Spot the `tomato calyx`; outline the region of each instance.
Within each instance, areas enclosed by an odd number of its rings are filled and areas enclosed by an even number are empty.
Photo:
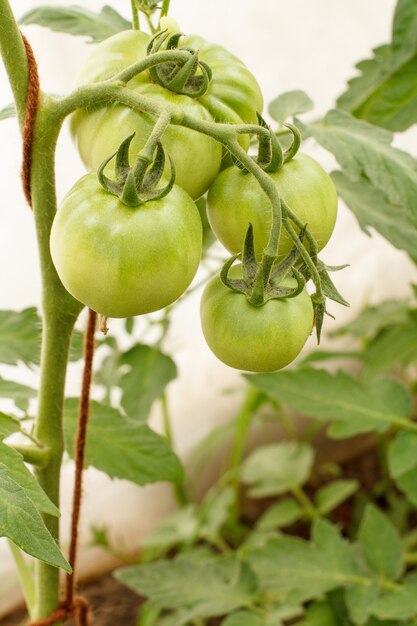
[[[292,298],[297,296],[303,291],[306,281],[303,275],[295,266],[299,256],[299,249],[295,245],[282,261],[271,266],[267,263],[256,261],[252,224],[250,224],[246,235],[242,257],[242,279],[234,279],[229,277],[229,271],[240,254],[232,256],[223,266],[220,276],[223,283],[232,290],[244,294],[250,304],[256,307],[262,306],[271,299]],[[287,285],[285,279],[290,276],[295,279],[297,283],[295,287]],[[300,243],[302,244],[305,232],[305,227],[299,234]]]
[[[175,93],[186,95],[193,98],[197,98],[203,95],[207,91],[212,75],[211,70],[207,63],[200,60],[198,56],[198,51],[188,47],[181,47],[179,44],[183,33],[172,33],[168,31],[160,31],[153,36],[149,42],[147,49],[147,55],[150,56],[162,50],[179,50],[189,52],[189,58],[184,62],[164,61],[150,68],[149,71],[151,77],[154,82]]]
[[[171,176],[167,184],[161,188],[157,188],[163,174],[166,160],[165,150],[159,140],[153,145],[146,144],[143,150],[139,153],[135,164],[131,167],[129,161],[129,148],[135,133],[133,133],[123,141],[116,152],[102,162],[97,173],[99,182],[106,191],[119,197],[122,203],[130,207],[137,207],[149,201],[161,199],[171,191],[175,181],[175,167],[173,161],[169,155]],[[105,175],[104,171],[107,165],[115,157],[115,178],[113,181]]]
[[[290,147],[284,150],[276,134],[261,115],[257,111],[258,125],[267,130],[269,134],[258,134],[258,149],[257,156],[253,157],[258,166],[264,171],[268,173],[273,173],[278,171],[296,155],[300,147],[302,139],[299,129],[295,126],[289,123],[283,124],[291,133],[293,138]],[[244,172],[247,172],[245,165],[237,158],[232,155],[232,162]]]

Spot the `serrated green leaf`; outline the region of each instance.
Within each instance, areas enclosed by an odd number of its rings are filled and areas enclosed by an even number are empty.
[[[146,425],[138,424],[127,418],[114,408],[97,402],[91,402],[91,414],[88,426],[88,437],[86,449],[86,466],[91,465],[104,472],[113,478],[125,479],[140,485],[161,481],[169,481],[180,484],[183,479],[183,468],[178,458],[171,449],[167,440],[154,432]],[[77,427],[78,405],[78,399],[72,398],[65,403],[64,429],[66,449],[72,458],[74,451],[74,440]]]
[[[200,509],[200,523],[199,536],[204,539],[215,544],[219,537],[222,529],[226,523],[230,516],[231,510],[234,500],[233,490],[229,487],[217,493],[212,491],[208,492]]]
[[[20,423],[18,419],[12,416],[6,414],[0,411],[0,441],[12,434],[21,430]]]
[[[0,536],[7,537],[21,549],[25,552],[55,567],[61,568],[68,572],[72,570],[62,555],[56,543],[46,527],[39,512],[25,490],[13,479],[9,468],[1,462],[0,467]]]
[[[286,498],[271,505],[263,515],[259,519],[256,526],[258,530],[265,531],[272,530],[284,527],[292,524],[300,519],[303,515],[303,510],[299,504],[293,499]]]
[[[198,514],[195,505],[188,505],[177,511],[161,522],[152,534],[145,538],[143,542],[144,547],[149,548],[157,548],[167,550],[179,544],[193,543],[198,536],[199,522]]]
[[[19,21],[20,25],[36,24],[50,29],[54,31],[61,32],[73,35],[79,35],[88,37],[93,42],[99,42],[121,31],[131,29],[131,23],[123,18],[119,13],[109,6],[105,6],[101,9],[100,13],[96,13],[87,9],[74,5],[65,7],[43,6],[37,7],[24,14]]]
[[[403,424],[403,420],[411,415],[411,398],[408,390],[398,383],[390,379],[378,379],[362,382],[341,371],[334,375],[322,370],[317,370],[310,367],[304,367],[299,370],[266,374],[245,375],[248,381],[262,391],[273,400],[287,405],[306,416],[332,422],[328,432],[332,437],[341,438],[365,432],[384,432],[393,424]]]
[[[256,578],[248,565],[233,558],[219,558],[196,562],[181,556],[171,561],[159,561],[154,563],[126,568],[119,570],[116,574],[117,579],[140,594],[150,598],[153,603],[163,608],[186,610],[186,619],[190,620],[194,617],[206,618],[224,615],[237,609],[248,605],[254,600],[257,589],[257,582]]]
[[[369,306],[363,309],[355,319],[331,333],[331,337],[349,335],[360,338],[372,338],[382,330],[388,327],[403,323],[409,320],[410,300],[386,300],[374,306]]]
[[[0,310],[0,362],[10,365],[17,365],[20,361],[27,365],[38,364],[39,360],[41,340],[41,322],[35,307],[30,307],[19,312],[8,310]]]
[[[415,200],[417,193],[417,161],[407,153],[391,146],[392,134],[385,130],[355,118],[343,111],[330,111],[322,122],[310,125],[309,129],[314,137],[323,147],[332,152],[341,166],[344,174],[353,182],[361,183],[365,177],[375,189],[382,193],[395,212],[406,216],[410,224],[417,225],[417,210]]]
[[[343,502],[354,494],[359,489],[359,484],[357,480],[340,479],[332,482],[319,489],[316,493],[315,499],[317,508],[322,515],[326,515],[337,507]]]
[[[415,35],[417,27],[417,9],[414,0],[399,0],[394,17],[392,43],[376,48],[372,59],[361,61],[356,67],[362,74],[350,80],[348,91],[338,98],[338,106],[344,109],[349,110],[356,116],[394,131],[401,131],[406,129],[417,121],[417,94],[415,77],[417,69],[417,47]]]
[[[0,378],[0,398],[5,398],[13,400],[17,408],[21,409],[25,411],[28,409],[30,399],[34,398],[37,394],[36,390],[26,385],[7,380],[1,377]]]
[[[302,621],[300,626],[342,626],[336,616],[330,605],[326,602],[316,602],[309,605],[307,609],[305,619]]]
[[[368,566],[377,574],[391,580],[395,580],[402,574],[404,563],[403,548],[400,535],[390,520],[377,507],[372,504],[368,504],[365,510],[359,530],[358,540]]]
[[[249,493],[251,497],[263,497],[282,494],[289,491],[293,488],[304,484],[309,478],[314,458],[314,453],[312,447],[306,443],[288,442],[258,447],[243,463],[241,469],[241,480],[250,487]]]
[[[122,355],[119,361],[121,365],[129,366],[129,371],[121,377],[119,384],[122,390],[121,404],[127,415],[139,423],[147,420],[153,402],[161,397],[168,383],[175,379],[177,375],[176,365],[170,357],[162,353],[159,349],[146,345],[138,344]]]
[[[346,604],[351,618],[355,625],[362,626],[367,623],[371,613],[371,607],[380,595],[380,588],[376,583],[375,585],[365,586],[352,586],[346,590],[345,595]]]
[[[388,464],[390,475],[395,479],[401,476],[417,466],[417,433],[401,431],[397,434],[395,438],[390,444],[388,450]]]
[[[335,171],[331,175],[339,194],[349,208],[354,214],[360,226],[365,233],[371,235],[370,228],[374,229],[395,247],[408,253],[412,259],[417,259],[417,231],[415,227],[414,219],[410,219],[409,212],[401,205],[394,205],[390,203],[384,193],[376,189],[364,178],[353,181],[340,172]]]
[[[357,575],[356,565],[350,546],[340,535],[337,529],[328,522],[322,519],[317,519],[313,525],[313,537],[311,542],[294,537],[284,536],[270,540],[264,548],[248,552],[248,560],[259,580],[262,591],[271,594],[279,592],[281,600],[285,602],[290,600],[300,602],[317,597],[324,593],[352,582],[352,577]]]
[[[305,112],[311,111],[314,105],[313,102],[305,92],[301,90],[293,90],[281,94],[269,104],[268,111],[271,117],[276,121],[282,124],[289,118]]]
[[[417,506],[417,433],[412,432],[400,431],[390,444],[388,450],[388,466],[390,474],[400,488],[414,505]]]
[[[221,622],[221,626],[268,626],[268,622],[259,616],[254,614],[247,611],[239,611],[239,612],[232,614],[227,617]],[[275,622],[276,626],[280,626],[280,622]]]
[[[0,121],[2,120],[11,118],[16,116],[16,108],[14,103],[11,103],[7,105],[7,106],[0,110]]]
[[[32,502],[38,511],[57,517],[61,514],[58,509],[51,501],[36,480],[25,464],[22,455],[12,448],[0,441],[0,462],[7,468],[9,477],[18,484],[24,491],[26,495]]]
[[[372,614],[378,618],[384,620],[396,619],[401,621],[411,619],[416,619],[417,613],[417,583],[415,579],[406,580],[405,584],[400,586],[395,590],[388,592],[383,595],[372,605],[371,610]]]
[[[410,320],[402,324],[398,324],[379,334],[367,347],[364,353],[364,362],[367,373],[376,374],[380,372],[387,372],[399,365],[407,365],[417,360],[417,320]]]

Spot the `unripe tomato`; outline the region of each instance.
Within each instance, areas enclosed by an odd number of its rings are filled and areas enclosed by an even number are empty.
[[[161,199],[147,202],[137,207],[128,207],[115,196],[104,190],[99,183],[96,174],[90,173],[79,180],[65,197],[53,223],[50,244],[52,258],[60,278],[66,289],[78,300],[100,314],[112,317],[129,317],[161,309],[175,301],[189,286],[198,268],[202,249],[202,225],[197,208],[192,200],[183,189],[175,185],[168,195]]]
[[[258,372],[274,371],[283,368],[294,360],[303,347],[313,328],[313,306],[308,293],[304,290],[294,298],[268,300],[263,306],[257,307],[250,304],[244,294],[233,291],[223,284],[219,276],[215,276],[206,286],[202,296],[200,311],[203,334],[212,352],[222,361],[231,367],[243,370]],[[241,277],[241,266],[234,266],[229,274],[233,277]],[[286,279],[285,286],[296,286],[295,279]]]
[[[209,191],[207,210],[209,222],[215,234],[220,241],[231,253],[236,254],[242,250],[249,223],[253,225],[256,254],[260,255],[267,244],[271,230],[272,214],[271,205],[268,198],[253,175],[232,166],[218,175]],[[320,251],[326,244],[333,231],[337,214],[337,193],[332,179],[314,159],[306,154],[298,153],[295,157],[276,172],[270,174],[280,195],[292,210],[307,227],[316,240]],[[280,256],[287,254],[293,245],[287,233],[282,229],[279,251]]]
[[[181,46],[189,46],[199,50],[199,58],[209,64],[214,73],[207,92],[197,99],[174,93],[152,82],[148,70],[129,81],[127,87],[142,95],[150,96],[160,103],[180,107],[182,111],[199,119],[210,121],[214,120],[231,123],[256,122],[256,110],[261,111],[263,104],[259,87],[254,77],[240,60],[221,46],[211,44],[196,36],[182,38]],[[137,132],[131,146],[131,156],[134,158],[143,145],[150,132],[152,121],[148,116],[120,106],[111,105],[91,111],[80,110],[72,118],[71,129],[81,156],[88,169],[94,170],[113,152],[128,135]],[[178,126],[169,126],[161,140],[166,150],[173,158],[176,170],[176,183],[183,188],[194,198],[201,196],[207,189],[220,169],[223,148],[213,139],[192,130]],[[132,64],[146,57],[146,49],[150,36],[139,31],[123,31],[98,44],[87,59],[79,76],[78,84],[94,83],[108,78]],[[248,136],[241,136],[241,141],[247,146]]]

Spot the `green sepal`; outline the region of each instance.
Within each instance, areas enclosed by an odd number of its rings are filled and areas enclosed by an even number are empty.
[[[276,172],[281,168],[284,162],[284,157],[281,145],[277,137],[270,126],[266,122],[260,113],[257,111],[258,124],[269,131],[269,137],[261,137],[259,140],[259,144],[257,160],[257,164],[266,172]]]
[[[290,130],[293,135],[293,140],[291,145],[289,149],[285,152],[284,157],[284,163],[288,163],[295,156],[299,149],[302,141],[300,130],[296,126],[289,123],[285,123],[284,126]]]
[[[311,297],[313,305],[314,315],[314,325],[316,329],[317,340],[318,346],[320,343],[321,334],[324,318],[326,312],[325,299],[323,296],[319,296],[316,292]]]
[[[162,50],[164,43],[166,51],[173,51],[180,50],[189,53],[189,58],[183,63],[176,61],[165,61],[154,66],[149,69],[150,75],[153,81],[167,89],[175,93],[182,94],[195,98],[202,96],[207,90],[212,76],[212,72],[207,63],[201,62],[198,57],[198,52],[188,47],[179,47],[179,42],[184,33],[176,33],[172,34],[166,31],[160,31],[152,37],[147,47],[147,55],[149,56]],[[198,70],[202,73],[197,74]]]
[[[233,264],[240,255],[241,254],[236,254],[227,260],[222,267],[220,274],[220,278],[224,285],[234,291],[240,293],[246,293],[246,285],[244,280],[234,279],[230,279],[228,275],[231,268]]]
[[[170,178],[166,186],[160,189],[156,189],[152,192],[144,192],[143,197],[145,202],[150,200],[155,201],[161,199],[166,196],[170,192],[173,187],[175,180],[176,174],[174,161],[169,154],[170,167],[171,173]]]
[[[318,260],[317,267],[321,280],[322,290],[325,296],[334,301],[344,306],[350,307],[350,305],[343,297],[339,292],[333,283],[329,275],[328,271],[337,271],[343,269],[349,265],[337,266],[339,267],[326,266],[322,261]]]
[[[123,183],[127,176],[130,169],[129,157],[129,153],[130,145],[136,133],[133,133],[125,139],[121,144],[119,148],[115,154],[116,158],[115,169],[116,181],[119,183]]]
[[[255,280],[258,266],[256,259],[254,243],[253,226],[250,222],[245,238],[242,260],[243,269],[243,278],[248,285],[253,285]]]
[[[134,167],[129,166],[129,149],[134,133],[123,141],[119,147],[118,151],[103,161],[98,170],[98,179],[103,188],[109,193],[118,197],[123,204],[130,207],[137,207],[147,201],[158,200],[166,196],[171,190],[175,182],[175,165],[169,154],[171,175],[168,183],[162,188],[157,187],[163,175],[166,159],[164,148],[159,140],[152,144],[147,143],[143,149],[138,155]],[[116,156],[115,177],[114,181],[107,177],[104,172],[107,165]]]
[[[283,260],[278,264],[276,264],[271,273],[271,280],[277,280],[283,278],[289,271],[294,265],[297,261],[299,257],[299,250],[297,246],[293,246],[293,247]],[[299,234],[299,239],[302,244],[304,239],[307,227],[305,225]],[[305,278],[303,277],[305,283]]]

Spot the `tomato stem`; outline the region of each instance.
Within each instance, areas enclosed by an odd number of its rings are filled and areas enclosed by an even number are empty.
[[[43,96],[39,105],[34,133],[32,164],[32,199],[41,267],[43,324],[39,400],[34,435],[41,445],[49,450],[49,458],[45,465],[36,469],[35,473],[39,483],[53,503],[59,507],[59,487],[63,448],[63,407],[66,372],[72,332],[76,320],[82,307],[65,289],[60,281],[50,256],[49,243],[50,232],[56,211],[56,199],[54,169],[55,148],[60,128],[60,122],[51,111],[51,101],[47,96]],[[59,569],[37,560],[35,568],[36,603],[32,618],[37,619],[48,616],[57,606],[59,599]],[[45,514],[43,518],[49,531],[58,541],[59,533],[59,519]]]
[[[132,21],[132,24],[133,30],[140,30],[140,23],[139,12],[137,8],[135,0],[131,0]]]
[[[8,0],[0,0],[0,51],[13,93],[20,127],[22,127],[25,113],[28,81],[28,66],[25,47],[20,32],[9,3]]]
[[[164,17],[164,16],[168,15],[170,3],[170,0],[163,0],[160,17]]]

